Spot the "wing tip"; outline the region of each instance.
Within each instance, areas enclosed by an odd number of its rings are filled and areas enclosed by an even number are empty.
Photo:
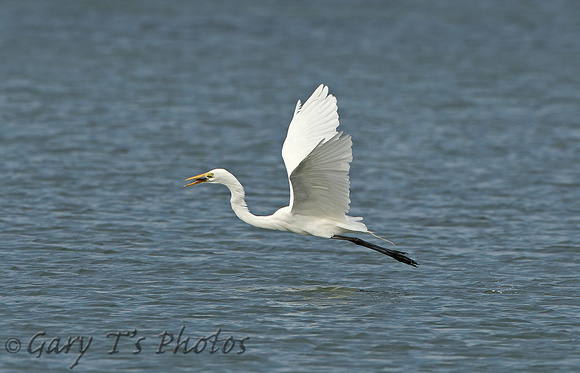
[[[295,108],[294,115],[295,115],[299,112],[300,112],[302,105],[301,100],[298,100]]]
[[[329,87],[323,83],[321,83],[315,90],[311,96],[312,97],[316,99],[316,100],[321,98],[324,99],[329,96]]]

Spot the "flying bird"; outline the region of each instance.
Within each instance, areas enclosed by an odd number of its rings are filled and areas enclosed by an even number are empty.
[[[289,205],[278,209],[274,214],[266,216],[256,216],[250,212],[245,201],[245,192],[242,185],[235,176],[228,171],[220,168],[186,179],[189,183],[185,187],[203,183],[211,183],[222,184],[229,188],[231,195],[230,203],[235,214],[243,221],[251,225],[261,228],[292,232],[300,234],[349,241],[389,256],[403,263],[416,267],[418,264],[404,252],[385,248],[346,234],[367,233],[382,239],[367,229],[361,217],[353,217],[348,215],[350,200],[350,188],[349,171],[352,158],[352,142],[350,136],[336,130],[339,125],[339,118],[336,98],[328,92],[328,87],[321,84],[303,105],[298,101],[282,147],[282,155],[286,168],[290,186],[290,198]]]

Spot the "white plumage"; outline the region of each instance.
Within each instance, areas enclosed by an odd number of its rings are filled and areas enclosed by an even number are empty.
[[[346,233],[373,233],[368,230],[361,217],[352,217],[348,215],[350,201],[349,194],[350,184],[349,175],[350,163],[352,159],[352,144],[351,137],[336,130],[339,125],[337,102],[336,98],[328,92],[328,86],[320,85],[303,105],[298,101],[282,149],[282,155],[286,168],[290,184],[290,198],[289,205],[281,208],[270,216],[257,216],[250,213],[246,204],[243,185],[226,169],[217,169],[186,179],[191,182],[185,186],[206,182],[222,184],[229,188],[231,195],[231,207],[239,218],[249,224],[262,228],[294,232],[298,234],[345,240],[370,248],[410,265],[417,266],[416,262],[406,256],[406,253],[381,247],[355,237],[342,236]]]

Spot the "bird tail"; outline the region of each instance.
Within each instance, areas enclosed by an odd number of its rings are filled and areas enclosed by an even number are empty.
[[[336,224],[341,228],[345,229],[351,232],[360,232],[362,233],[369,232],[367,227],[366,226],[362,221],[363,217],[354,217],[346,215],[346,217],[345,215],[346,221],[341,223]]]

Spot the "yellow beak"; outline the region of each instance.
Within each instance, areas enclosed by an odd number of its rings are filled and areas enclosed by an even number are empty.
[[[208,173],[203,173],[205,174],[202,174],[185,179],[185,181],[189,181],[191,180],[192,182],[184,186],[185,187],[186,187],[201,183],[208,181]]]

